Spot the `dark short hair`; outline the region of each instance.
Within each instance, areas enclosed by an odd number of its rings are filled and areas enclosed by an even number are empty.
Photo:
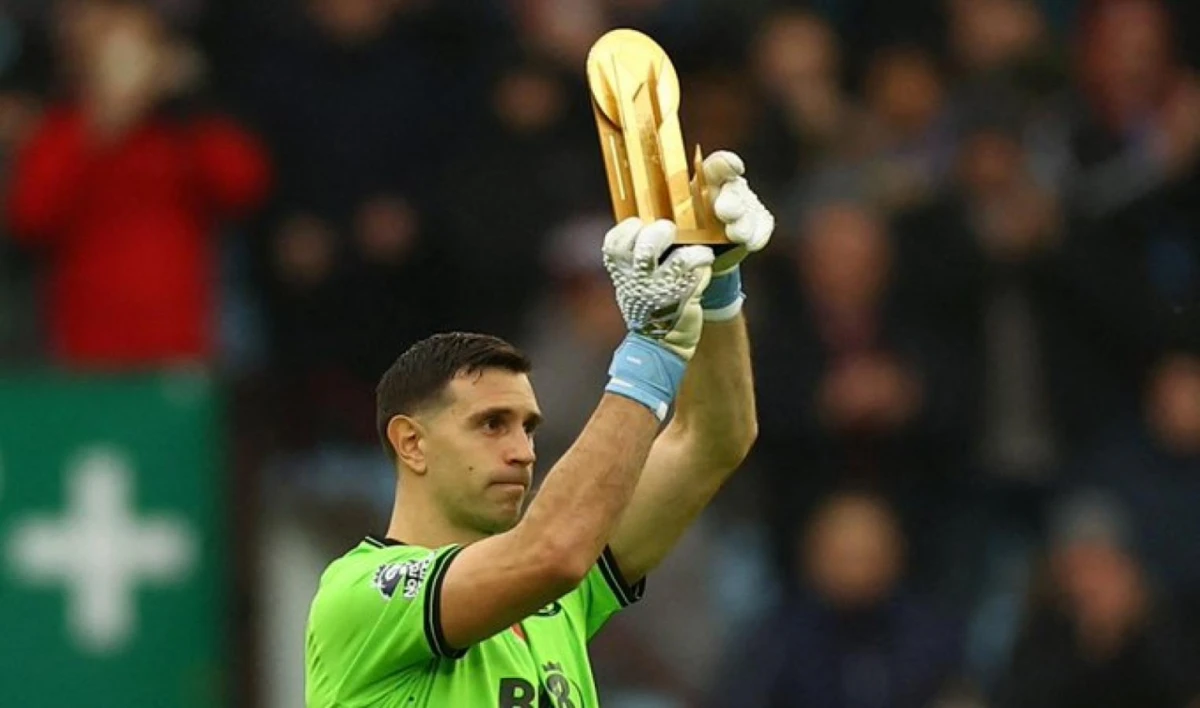
[[[409,415],[434,402],[443,394],[447,385],[458,375],[476,373],[488,369],[499,369],[517,373],[528,373],[531,369],[531,363],[525,354],[503,339],[490,335],[462,332],[448,332],[435,334],[414,344],[398,357],[382,376],[376,388],[376,423],[381,442],[390,459],[395,460],[397,456],[386,434],[389,422],[395,415]]]

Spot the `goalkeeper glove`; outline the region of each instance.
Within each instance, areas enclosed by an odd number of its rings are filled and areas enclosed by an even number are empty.
[[[726,237],[734,244],[716,256],[712,270],[713,274],[702,300],[704,319],[708,321],[722,321],[732,319],[741,311],[744,298],[741,286],[740,264],[748,255],[765,247],[774,231],[775,219],[751,189],[744,177],[744,163],[737,154],[727,151],[717,151],[706,157],[702,166],[707,182],[718,191],[713,203],[714,212],[724,225]]]
[[[659,258],[674,242],[677,229],[673,222],[662,220],[645,225],[636,217],[623,220],[606,234],[603,247],[604,264],[615,286],[617,302],[629,332],[615,353],[609,370],[610,378],[605,390],[639,401],[648,407],[662,420],[675,396],[687,364],[694,353],[701,334],[703,316],[700,299],[711,277],[712,250],[704,246],[687,246],[674,250],[660,265]]]

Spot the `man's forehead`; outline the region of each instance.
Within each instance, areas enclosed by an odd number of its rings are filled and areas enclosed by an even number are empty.
[[[447,388],[450,395],[451,406],[465,410],[498,406],[537,411],[537,404],[532,385],[527,375],[500,369],[485,369],[480,371],[460,373],[453,378]]]

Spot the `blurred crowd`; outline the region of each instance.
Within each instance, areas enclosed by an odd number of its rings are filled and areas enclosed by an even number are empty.
[[[38,366],[90,374],[200,366],[218,375],[227,394],[235,525],[251,531],[262,512],[297,514],[329,557],[387,520],[393,476],[373,434],[373,384],[403,347],[437,329],[481,330],[511,339],[529,352],[546,424],[538,439],[539,469],[549,469],[597,403],[611,351],[625,333],[598,250],[612,217],[583,67],[590,44],[611,26],[633,26],[651,34],[671,55],[681,76],[683,133],[689,145],[738,151],[779,225],[769,250],[747,261],[745,277],[759,386],[760,437],[750,460],[651,583],[644,603],[616,619],[595,645],[601,693],[613,707],[738,706],[742,708],[1197,708],[1200,699],[1200,283],[1200,2],[1178,0],[8,0],[0,8],[0,360],[9,372]],[[240,620],[253,638],[254,573],[240,576]]]

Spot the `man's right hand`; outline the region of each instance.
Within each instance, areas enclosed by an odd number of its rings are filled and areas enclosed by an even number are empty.
[[[604,264],[615,286],[616,299],[630,332],[613,358],[607,391],[634,399],[648,406],[662,420],[675,396],[687,363],[693,355],[700,338],[703,321],[701,296],[710,279],[714,256],[711,248],[694,245],[676,249],[660,263],[660,258],[675,241],[676,227],[671,221],[659,220],[646,225],[635,217],[623,221],[608,232],[603,245]]]
[[[603,248],[605,266],[615,286],[617,302],[629,330],[653,341],[686,361],[692,357],[699,340],[703,320],[699,299],[710,278],[714,256],[710,248],[703,246],[687,246],[675,250],[660,264],[663,253],[674,243],[677,231],[673,222],[661,220],[646,224],[632,216],[612,228],[606,235]]]

